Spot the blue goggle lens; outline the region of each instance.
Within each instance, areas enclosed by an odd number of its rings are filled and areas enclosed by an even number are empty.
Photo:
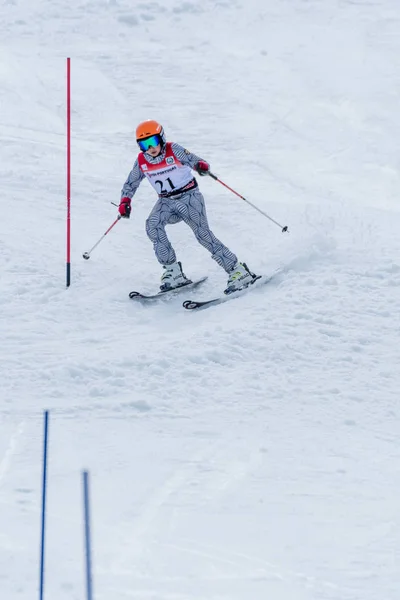
[[[150,147],[154,147],[158,146],[161,142],[161,137],[157,134],[143,140],[137,140],[140,148],[143,152],[146,152]]]

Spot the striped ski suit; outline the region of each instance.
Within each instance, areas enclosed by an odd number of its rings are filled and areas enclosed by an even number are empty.
[[[166,225],[173,224],[183,221],[192,229],[199,243],[209,251],[213,259],[228,273],[233,269],[237,262],[237,258],[213,233],[209,227],[204,199],[197,186],[197,182],[189,172],[188,168],[193,169],[196,163],[202,159],[186,150],[177,143],[166,144],[158,156],[154,158],[147,153],[143,156],[139,155],[122,189],[121,197],[133,197],[142,180],[147,177],[160,196],[146,221],[146,231],[149,238],[152,242],[157,259],[163,265],[169,265],[177,260],[174,250],[167,236],[165,229]],[[178,186],[176,190],[172,179],[173,175],[184,183],[183,187]],[[157,165],[165,169],[156,171],[153,177],[151,169],[157,169]],[[180,165],[180,169],[176,169],[175,161]],[[169,178],[168,170],[172,172]],[[159,178],[154,182],[155,177]]]

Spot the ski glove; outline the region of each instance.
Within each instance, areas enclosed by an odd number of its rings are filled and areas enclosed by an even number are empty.
[[[131,210],[131,199],[127,197],[123,197],[120,202],[120,204],[118,208],[119,212],[120,215],[124,218],[130,218]]]
[[[197,162],[194,168],[200,176],[203,176],[208,174],[210,168],[207,162],[201,160]]]

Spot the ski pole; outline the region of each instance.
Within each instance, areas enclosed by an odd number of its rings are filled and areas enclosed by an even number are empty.
[[[276,221],[243,196],[236,191],[225,183],[215,175],[209,171],[208,172],[209,176],[220,183],[256,210],[268,219],[281,228],[282,232],[288,232],[288,226],[282,226]]]
[[[118,217],[96,243],[89,251],[83,253],[83,258],[87,260],[89,259],[92,252],[100,243],[104,238],[116,224],[121,218],[121,215],[118,215]]]

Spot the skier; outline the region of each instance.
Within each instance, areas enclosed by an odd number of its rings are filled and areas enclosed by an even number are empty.
[[[191,227],[199,243],[211,253],[213,259],[226,271],[229,276],[225,293],[231,293],[249,285],[256,277],[247,267],[245,263],[240,263],[235,255],[217,238],[209,228],[203,196],[199,190],[198,184],[191,171],[193,168],[201,177],[209,173],[209,164],[177,143],[167,142],[163,127],[155,120],[148,120],[139,124],[136,130],[136,137],[140,152],[122,189],[119,210],[120,215],[125,218],[130,218],[131,208],[131,200],[145,176],[158,194],[158,199],[146,222],[146,232],[152,242],[156,256],[164,269],[161,279],[160,291],[164,291],[185,285],[191,282],[183,272],[181,262],[177,261],[175,252],[165,232],[166,225],[183,221]]]

